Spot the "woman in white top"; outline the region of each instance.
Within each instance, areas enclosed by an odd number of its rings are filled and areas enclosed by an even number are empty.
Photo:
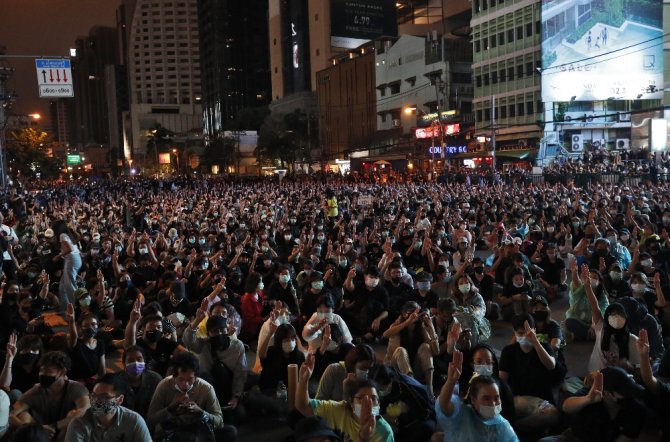
[[[597,371],[609,366],[618,366],[631,373],[640,363],[640,357],[637,348],[637,337],[629,332],[627,313],[623,306],[617,303],[609,304],[603,316],[598,306],[598,302],[589,280],[590,276],[588,265],[583,265],[581,275],[585,290],[592,312],[592,324],[596,337],[596,341],[588,365],[588,372]]]
[[[76,280],[77,275],[82,265],[79,249],[67,233],[61,233],[59,236],[61,251],[59,255],[63,260],[64,265],[59,285],[59,296],[61,309],[64,310],[69,303],[74,304],[73,292],[77,289]]]
[[[333,324],[337,324],[340,328],[342,332],[342,343],[351,343],[353,338],[344,320],[338,315],[333,313],[334,305],[333,299],[328,295],[323,295],[317,301],[317,311],[313,314],[304,327],[302,333],[302,337],[308,344],[308,352],[315,353],[321,346],[323,335],[323,329],[326,325]]]

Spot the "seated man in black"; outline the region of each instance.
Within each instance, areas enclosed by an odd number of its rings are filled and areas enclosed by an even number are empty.
[[[377,267],[371,266],[365,271],[363,283],[355,283],[356,268],[350,270],[344,283],[345,292],[344,305],[341,315],[349,327],[351,332],[354,337],[364,336],[366,340],[371,340],[382,333],[381,322],[388,317],[389,300],[387,291],[379,285],[380,279],[380,273]]]

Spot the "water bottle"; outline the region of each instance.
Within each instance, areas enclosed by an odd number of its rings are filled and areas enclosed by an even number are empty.
[[[288,410],[288,391],[287,387],[281,379],[278,383],[276,391],[276,397],[278,408],[279,419],[283,422],[287,420]]]

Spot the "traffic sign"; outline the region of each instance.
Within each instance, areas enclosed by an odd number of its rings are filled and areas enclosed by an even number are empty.
[[[55,97],[74,97],[71,69],[71,63],[69,59],[36,59],[35,61],[38,83],[40,97],[50,98]]]

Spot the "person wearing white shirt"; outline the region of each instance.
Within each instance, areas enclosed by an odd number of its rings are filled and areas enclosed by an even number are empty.
[[[337,324],[340,328],[342,332],[342,343],[351,343],[353,338],[344,320],[337,314],[333,313],[334,304],[332,298],[328,295],[323,295],[317,302],[317,312],[314,313],[303,328],[302,336],[304,340],[308,342],[308,352],[313,353],[319,349],[321,345],[323,336],[323,328],[329,324]]]

